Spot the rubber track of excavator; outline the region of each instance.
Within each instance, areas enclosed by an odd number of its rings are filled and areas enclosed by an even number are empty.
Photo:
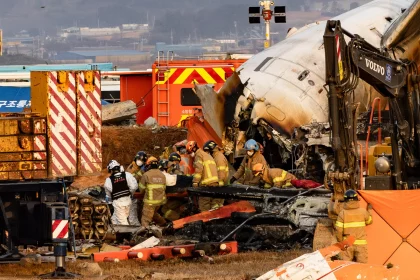
[[[114,252],[101,252],[93,254],[93,260],[96,262],[100,262],[109,261],[113,262],[117,260],[121,261],[130,259],[143,260],[143,261],[169,259],[178,257],[182,258],[195,257],[203,257],[213,255],[218,255],[235,254],[239,252],[236,240],[231,242],[222,242],[191,244],[187,245],[165,246],[132,250],[125,250]]]

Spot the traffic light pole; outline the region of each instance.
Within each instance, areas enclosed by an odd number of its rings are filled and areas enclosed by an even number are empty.
[[[269,48],[271,44],[270,35],[270,22],[272,18],[272,13],[271,6],[274,6],[274,2],[270,1],[271,0],[268,0],[264,1],[260,1],[260,5],[262,6],[262,14],[263,18],[265,21],[265,37],[264,48]]]
[[[264,43],[264,48],[269,48],[271,46],[270,29],[270,22],[271,21],[267,20],[265,22],[266,33],[265,31],[265,37],[266,39]]]
[[[270,22],[273,16],[274,15],[275,23],[286,23],[286,13],[285,6],[278,6],[274,7],[274,14],[271,8],[271,6],[274,6],[274,2],[270,0],[265,0],[263,1],[259,1],[259,3],[262,8],[262,13],[260,7],[249,7],[249,24],[259,24],[261,23],[260,19],[263,18],[265,22],[265,35],[264,48],[269,48],[271,45],[270,26]]]

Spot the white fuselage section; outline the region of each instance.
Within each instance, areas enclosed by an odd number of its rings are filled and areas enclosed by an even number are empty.
[[[264,118],[275,128],[287,133],[291,134],[294,128],[313,122],[328,122],[328,104],[327,93],[324,88],[325,82],[325,55],[323,43],[323,36],[327,22],[323,21],[303,27],[281,42],[251,58],[238,69],[240,79],[242,83],[247,83],[244,92],[245,98],[252,94],[258,101],[251,115],[255,124],[260,118]],[[414,2],[409,0],[377,0],[333,18],[341,21],[341,26],[353,34],[358,34],[375,47],[380,48],[382,36],[390,26],[392,21],[396,20],[402,13],[402,9],[408,8]],[[356,100],[363,101],[369,91],[369,86],[360,82],[355,92]],[[365,64],[378,73],[386,73],[384,68],[367,59]],[[361,104],[366,108],[370,104]]]

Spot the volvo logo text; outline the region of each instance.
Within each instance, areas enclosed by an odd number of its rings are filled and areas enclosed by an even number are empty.
[[[378,74],[385,75],[385,68],[374,62],[366,58],[365,57],[366,67],[367,67],[371,69],[373,71],[377,72]]]

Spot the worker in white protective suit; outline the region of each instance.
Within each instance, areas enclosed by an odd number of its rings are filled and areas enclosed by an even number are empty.
[[[129,225],[128,219],[130,211],[130,207],[132,203],[131,197],[138,188],[138,185],[136,180],[131,173],[125,172],[120,164],[115,160],[111,160],[107,167],[109,173],[111,173],[110,177],[105,180],[104,186],[105,192],[108,197],[112,198],[112,203],[114,210],[111,220],[114,225]]]

